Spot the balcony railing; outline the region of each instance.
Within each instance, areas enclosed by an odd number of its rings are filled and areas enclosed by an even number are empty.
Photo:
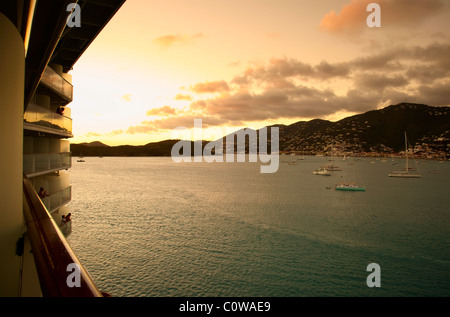
[[[38,196],[29,180],[24,175],[24,214],[27,231],[26,234],[30,242],[43,297],[102,297],[102,293],[97,288],[89,274],[83,266],[69,245],[55,222]],[[75,285],[67,282],[71,280],[71,274],[77,275],[79,283]],[[77,269],[73,269],[74,265]]]
[[[41,79],[41,83],[45,84],[45,85],[63,98],[70,102],[73,100],[73,86],[61,76],[50,67],[47,67],[44,72]]]
[[[73,188],[69,187],[65,189],[54,193],[48,194],[50,195],[46,197],[41,199],[47,209],[50,213],[52,213],[71,201],[72,195],[72,189]]]
[[[61,135],[65,137],[72,137],[72,119],[68,117],[59,114],[43,107],[37,105],[33,103],[30,103],[24,115],[24,128],[29,130],[33,130]]]
[[[24,154],[23,159],[23,169],[25,174],[29,177],[33,177],[52,172],[65,169],[69,169],[72,165],[71,154],[70,152],[66,153],[51,153],[29,154]]]

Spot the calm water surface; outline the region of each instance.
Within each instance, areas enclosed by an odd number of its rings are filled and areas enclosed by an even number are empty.
[[[72,170],[73,200],[70,205],[74,220],[72,233],[68,241],[101,290],[120,297],[137,296],[212,296],[290,297],[313,296],[450,296],[450,162],[440,164],[435,161],[419,161],[423,179],[394,179],[386,177],[402,160],[384,162],[365,159],[356,162],[352,159],[335,161],[343,170],[328,177],[311,174],[327,160],[322,157],[308,157],[294,165],[281,162],[276,174],[260,174],[260,163],[173,163],[170,158],[106,158],[85,158],[86,163],[78,163],[74,157]],[[367,187],[367,192],[340,192],[330,188],[343,179],[353,178]],[[378,263],[381,268],[381,288],[368,288],[366,267],[371,263]]]

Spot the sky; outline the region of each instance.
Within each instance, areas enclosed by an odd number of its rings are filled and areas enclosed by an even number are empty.
[[[193,129],[195,119],[202,119],[202,139],[213,140],[244,127],[256,129],[273,124],[287,124],[319,118],[335,121],[351,115],[403,102],[422,103],[434,106],[450,106],[450,0],[212,0],[127,0],[122,7],[71,70],[74,88],[74,101],[70,104],[74,137],[72,143],[100,141],[109,145],[142,145],[167,139],[191,139],[192,132],[179,133],[179,128]],[[375,11],[366,10],[371,2],[379,5],[380,27],[369,27],[367,20],[376,22]]]

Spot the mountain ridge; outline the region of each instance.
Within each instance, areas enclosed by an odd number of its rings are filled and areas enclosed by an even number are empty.
[[[415,146],[420,151],[433,154],[450,155],[450,107],[435,107],[422,104],[406,103],[395,104],[384,108],[350,116],[335,122],[321,119],[315,119],[308,121],[299,121],[289,125],[276,124],[267,127],[278,127],[280,132],[280,151],[289,152],[300,152],[311,155],[336,151],[340,153],[360,153],[364,152],[391,153],[404,151],[404,132],[406,132],[411,145]],[[172,147],[180,140],[165,140],[138,146],[125,145],[119,146],[108,146],[98,141],[90,143],[71,144],[72,155],[77,156],[170,156]],[[203,141],[204,145],[209,141]]]

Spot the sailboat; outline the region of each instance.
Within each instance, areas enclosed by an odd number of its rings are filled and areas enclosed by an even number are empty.
[[[318,170],[313,171],[313,174],[318,175],[327,176],[331,176],[331,173],[324,167],[322,167]]]
[[[401,178],[421,178],[422,176],[420,173],[414,172],[412,168],[409,166],[408,147],[407,135],[405,131],[405,147],[406,161],[406,165],[403,171],[395,171],[392,173],[388,174],[388,177]]]
[[[366,191],[366,187],[365,186],[357,185],[354,180],[353,182],[341,182],[340,184],[336,184],[335,188],[336,190],[345,191]],[[354,166],[353,167],[353,179],[355,179],[355,175]],[[341,178],[343,178],[342,175]]]
[[[331,164],[329,164],[325,165],[325,168],[329,171],[341,171],[341,168],[335,165],[334,166],[334,161],[333,159]]]
[[[342,183],[337,185],[336,185],[335,189],[337,190],[344,191],[366,191],[366,190],[365,186],[359,186],[355,184],[351,183]]]

